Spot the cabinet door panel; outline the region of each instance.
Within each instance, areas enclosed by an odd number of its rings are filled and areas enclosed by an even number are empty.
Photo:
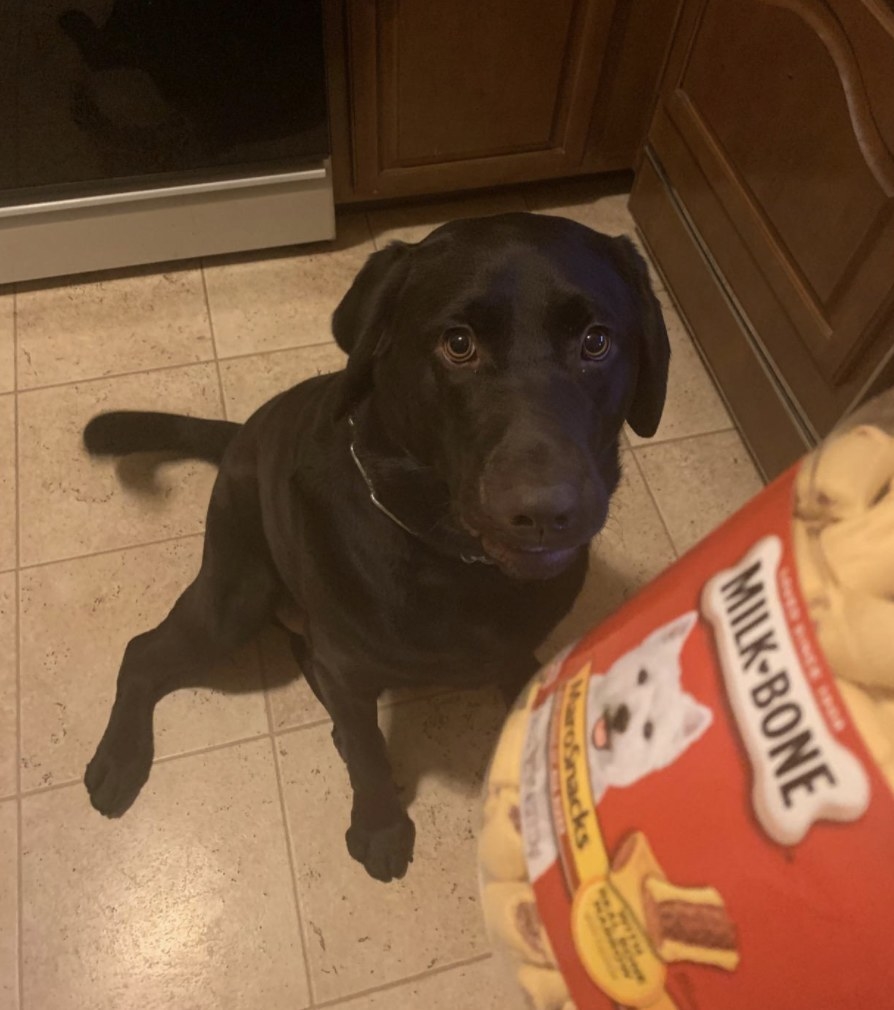
[[[891,304],[894,250],[894,18],[880,0],[709,0],[701,4],[686,48],[677,55],[663,108],[712,186],[738,234],[756,260],[801,343],[831,390],[847,378],[857,363],[879,340]],[[723,249],[715,250],[722,267]]]

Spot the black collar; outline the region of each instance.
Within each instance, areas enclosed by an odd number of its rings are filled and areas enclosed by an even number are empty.
[[[379,425],[369,423],[369,402],[348,418],[350,437],[349,452],[367,487],[372,504],[405,532],[438,552],[470,564],[477,563],[491,565],[495,563],[483,553],[480,542],[475,538],[457,529],[451,522],[448,489],[429,469],[421,465],[406,452],[390,444]]]

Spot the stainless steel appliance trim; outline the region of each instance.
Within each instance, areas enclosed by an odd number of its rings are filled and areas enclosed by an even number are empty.
[[[336,232],[330,164],[326,159],[320,169],[277,176],[251,177],[250,184],[225,187],[195,185],[184,193],[162,188],[141,192],[136,199],[121,199],[112,203],[80,205],[0,217],[0,284],[183,260],[331,240]]]
[[[34,203],[0,207],[0,219],[39,213],[78,210],[140,201],[181,196],[190,196],[263,186],[267,187],[305,182],[326,178],[327,172],[324,166],[292,172],[241,177],[174,186],[163,186]]]

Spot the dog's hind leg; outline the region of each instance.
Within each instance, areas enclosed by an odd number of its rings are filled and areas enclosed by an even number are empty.
[[[132,804],[149,775],[153,754],[153,714],[156,703],[169,691],[203,681],[201,675],[209,664],[226,656],[253,637],[271,615],[280,589],[249,496],[238,488],[221,473],[209,507],[202,564],[197,577],[176,602],[168,616],[156,628],[132,639],[126,649],[118,676],[116,694],[108,725],[95,753],[86,770],[85,781],[93,806],[107,816],[119,816]]]

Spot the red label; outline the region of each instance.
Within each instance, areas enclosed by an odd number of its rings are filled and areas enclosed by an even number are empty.
[[[792,472],[780,479],[554,665],[530,709],[521,779],[521,815],[527,862],[543,923],[572,998],[580,1010],[625,1006],[717,1010],[882,1007],[891,1003],[894,920],[894,797],[854,729],[815,639],[798,586],[790,542]]]

